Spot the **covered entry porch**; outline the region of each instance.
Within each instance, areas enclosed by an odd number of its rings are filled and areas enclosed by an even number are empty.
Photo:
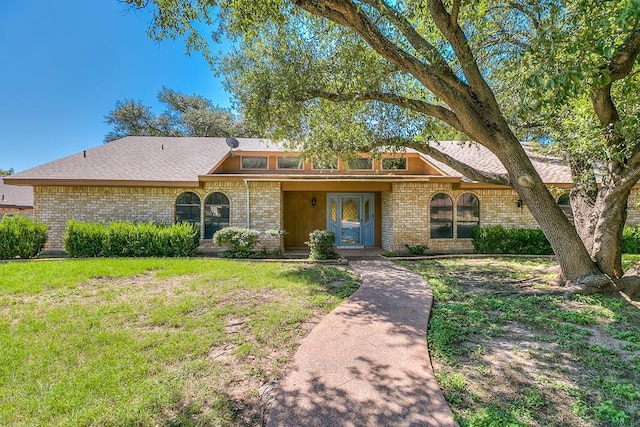
[[[288,232],[284,237],[285,249],[307,248],[305,244],[309,237],[309,233],[317,229],[333,231],[336,235],[335,245],[340,248],[351,249],[382,246],[382,217],[381,198],[382,191],[391,191],[391,184],[380,182],[315,182],[284,182],[282,186],[283,214],[283,228]]]

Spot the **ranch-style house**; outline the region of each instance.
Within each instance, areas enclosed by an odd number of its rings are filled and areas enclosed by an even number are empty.
[[[380,247],[386,250],[403,250],[406,245],[425,245],[432,251],[472,251],[471,232],[477,226],[536,227],[536,221],[511,187],[473,182],[441,162],[413,150],[370,157],[365,154],[347,159],[305,159],[268,140],[239,138],[237,147],[231,148],[224,138],[158,137],[132,137],[124,138],[6,177],[5,184],[33,187],[34,218],[50,227],[46,250],[59,251],[63,249],[63,235],[68,220],[108,222],[119,220],[166,223],[189,221],[199,227],[203,248],[213,248],[212,237],[216,230],[229,226],[247,227],[261,231],[276,229],[287,230],[278,245],[284,250],[304,247],[310,232],[318,228],[336,232],[335,246],[346,248]],[[571,215],[567,192],[571,185],[570,170],[561,159],[540,155],[525,143],[525,147],[543,180],[552,190],[566,214]],[[439,142],[437,148],[466,163],[482,170],[499,173],[505,171],[494,155],[477,143]],[[629,200],[628,223],[640,223],[639,190],[634,190]]]

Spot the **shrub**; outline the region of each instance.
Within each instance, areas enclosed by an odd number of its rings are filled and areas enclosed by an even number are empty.
[[[29,218],[20,216],[4,216],[0,221],[0,259],[27,258],[32,258],[38,254],[46,242],[48,227]]]
[[[255,230],[239,227],[227,227],[217,231],[214,235],[214,241],[216,245],[226,248],[227,250],[223,255],[236,258],[245,258],[250,256],[253,252],[259,240],[259,233]]]
[[[67,227],[64,234],[64,248],[67,254],[72,257],[97,257],[103,255],[103,248],[107,233],[107,229],[104,224],[96,223],[88,223],[72,220],[67,223]]]
[[[623,230],[622,239],[622,252],[629,254],[640,254],[640,226],[625,226]]]
[[[428,250],[428,247],[424,245],[418,245],[412,246],[414,245],[405,244],[404,246],[406,247],[410,255],[417,256],[421,256],[425,254],[426,250]]]
[[[70,221],[65,232],[65,250],[71,257],[117,256],[122,257],[165,256],[190,256],[194,254],[199,244],[199,229],[193,225],[188,223],[181,223],[165,226],[149,223],[118,222],[107,225],[95,223],[82,223],[75,221]]]
[[[310,248],[310,258],[322,260],[325,259],[334,259],[338,257],[338,255],[334,247],[335,233],[327,230],[315,230],[309,234],[309,241],[304,243]]]
[[[509,229],[499,226],[483,227],[475,229],[472,234],[472,239],[474,247],[476,253],[491,254],[516,254],[549,255],[554,253],[543,232],[538,229]]]
[[[162,252],[166,252],[175,256],[192,256],[196,251],[200,242],[200,232],[198,227],[190,223],[183,223],[175,224],[170,227],[161,228],[161,231],[153,242],[155,246],[154,250],[159,254]]]

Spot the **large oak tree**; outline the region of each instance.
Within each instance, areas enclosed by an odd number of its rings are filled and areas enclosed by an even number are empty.
[[[127,136],[183,136],[206,137],[225,137],[229,136],[244,137],[255,137],[256,133],[246,128],[241,120],[231,110],[220,107],[208,99],[199,95],[188,95],[163,87],[158,93],[158,100],[167,107],[161,114],[155,114],[150,106],[146,105],[141,101],[128,100],[117,101],[114,109],[105,116],[105,122],[114,127],[105,137],[105,143]]]
[[[335,0],[172,0],[127,0],[132,6],[149,8],[155,17],[149,34],[156,38],[187,36],[188,48],[201,50],[224,73],[248,120],[264,129],[265,136],[300,143],[304,149],[315,152],[374,150],[379,147],[411,147],[446,163],[474,180],[512,186],[529,208],[554,249],[570,291],[597,292],[616,288],[638,297],[637,276],[622,277],[620,243],[630,191],[640,177],[640,147],[638,133],[640,26],[640,2],[636,0]],[[571,225],[532,165],[519,140],[525,136],[539,136],[570,163],[575,183],[572,195],[577,228]],[[505,167],[507,174],[488,174],[441,154],[433,140],[452,133],[464,135],[491,150]],[[211,56],[207,41],[198,31],[202,24],[215,25],[214,38],[224,35],[237,43],[235,49],[224,59]]]

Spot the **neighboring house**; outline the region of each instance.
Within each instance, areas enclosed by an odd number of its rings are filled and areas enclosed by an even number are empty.
[[[283,229],[287,231],[280,243],[286,249],[304,247],[310,231],[328,228],[336,233],[336,245],[342,247],[381,247],[387,250],[403,250],[405,245],[425,245],[435,251],[468,251],[472,249],[470,234],[474,227],[500,224],[509,227],[536,227],[536,221],[511,187],[471,182],[449,167],[415,151],[385,155],[373,159],[363,155],[354,160],[326,162],[313,159],[302,163],[296,153],[288,152],[273,142],[256,139],[239,139],[239,146],[231,151],[223,138],[126,137],[122,139],[21,172],[5,179],[12,184],[34,186],[35,218],[51,227],[45,250],[60,250],[63,246],[63,234],[68,220],[95,221],[131,220],[167,223],[189,221],[199,226],[204,246],[212,246],[211,238],[216,230],[228,226],[248,227],[256,230]],[[525,144],[535,167],[570,215],[566,191],[572,186],[569,170],[559,159],[540,156]],[[438,148],[475,167],[491,172],[505,172],[493,153],[474,143],[440,142]],[[634,190],[630,199],[629,221],[636,224],[640,218],[637,205],[639,193]]]
[[[33,191],[32,187],[23,186],[7,185],[4,181],[4,177],[0,177],[0,219],[5,215],[20,215],[32,217],[33,215]]]

